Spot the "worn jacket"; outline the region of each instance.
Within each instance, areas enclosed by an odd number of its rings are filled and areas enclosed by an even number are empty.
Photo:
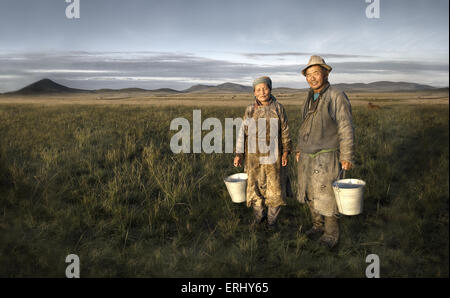
[[[267,106],[256,104],[250,104],[246,109],[244,116],[244,123],[249,119],[254,119],[256,124],[259,119],[265,119],[266,128],[265,133],[258,126],[255,136],[248,132],[248,126],[242,129],[243,134],[237,141],[237,146],[243,142],[245,149],[245,170],[248,176],[246,195],[248,208],[253,205],[258,206],[264,205],[274,207],[286,205],[287,167],[281,167],[281,158],[282,152],[291,152],[291,141],[289,135],[288,119],[284,107],[272,96],[270,104]],[[259,145],[255,153],[251,153],[249,149],[249,144],[253,138],[255,144],[259,144],[259,138],[263,138],[267,142],[270,138],[270,133],[271,119],[276,120],[278,129],[276,138],[278,143],[274,162],[266,164],[262,163],[260,157],[267,157],[270,153],[259,153]]]
[[[316,105],[313,104],[313,90],[309,92],[303,111],[303,121],[299,130],[298,141],[296,152],[312,154],[325,150],[337,149],[340,153],[340,161],[345,160],[353,163],[354,153],[354,129],[352,121],[352,114],[350,102],[345,93],[334,87],[327,84],[320,94]],[[312,104],[316,108],[309,109]]]

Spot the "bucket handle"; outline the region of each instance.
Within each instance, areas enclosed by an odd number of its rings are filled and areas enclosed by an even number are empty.
[[[341,176],[342,172],[343,174],[343,178],[344,180],[346,175],[345,174],[346,172],[342,167],[341,170],[340,170],[336,179],[337,180],[339,180]]]
[[[341,174],[343,174],[343,178],[342,179],[345,179],[346,173],[346,169],[345,171],[342,167],[341,170],[340,170],[336,179],[336,182],[342,178],[340,178],[341,176]],[[336,187],[339,189],[340,189],[338,185],[338,183],[336,183]]]
[[[340,170],[336,179],[336,182],[337,191],[339,198],[335,201],[338,201],[340,205],[340,209],[343,210],[342,207],[342,203],[340,199],[340,191],[339,184],[337,182],[340,178],[342,173],[343,173],[343,178],[345,178],[345,171],[342,167],[341,170]]]

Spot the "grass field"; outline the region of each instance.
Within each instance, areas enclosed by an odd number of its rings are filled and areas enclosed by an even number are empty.
[[[43,105],[1,103],[0,111],[0,277],[65,277],[67,254],[77,254],[80,258],[81,277],[365,277],[366,255],[373,254],[380,256],[380,277],[449,277],[449,111],[448,104],[419,105],[382,103],[382,110],[368,110],[365,105],[355,105],[353,111],[356,136],[356,167],[346,175],[367,181],[364,214],[352,217],[342,217],[340,243],[332,252],[302,234],[311,224],[307,208],[291,198],[279,216],[279,231],[273,232],[250,228],[251,210],[240,204],[233,204],[222,180],[224,176],[240,171],[232,166],[232,154],[172,154],[169,146],[170,138],[176,132],[168,130],[171,120],[179,116],[191,120],[194,107],[170,105],[159,107],[148,105],[85,105],[81,104]],[[202,118],[243,117],[244,107],[202,107]],[[300,105],[286,105],[294,144],[299,126]],[[292,155],[289,160],[290,178],[296,182],[295,162]]]

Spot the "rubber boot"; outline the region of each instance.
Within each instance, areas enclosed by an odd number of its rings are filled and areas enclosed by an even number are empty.
[[[276,221],[281,209],[281,206],[276,206],[278,207],[268,207],[267,222],[268,220],[268,229],[273,231],[276,230],[277,226]]]
[[[339,237],[339,225],[338,218],[334,216],[326,216],[325,219],[325,225],[324,233],[320,239],[318,241],[324,244],[330,248],[332,248],[338,243]]]
[[[324,229],[324,221],[323,216],[313,210],[313,208],[309,207],[311,215],[313,225],[312,228],[305,232],[306,236],[310,238],[314,238],[323,233]]]
[[[265,219],[266,218],[263,206],[259,206],[253,205],[253,219],[251,223],[252,226],[261,224]]]

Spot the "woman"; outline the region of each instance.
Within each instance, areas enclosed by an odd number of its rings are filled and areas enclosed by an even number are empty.
[[[256,79],[253,83],[253,90],[255,102],[249,105],[245,110],[242,133],[237,142],[237,148],[243,148],[244,152],[236,154],[234,161],[234,167],[241,166],[245,156],[245,170],[248,175],[246,195],[247,201],[247,207],[252,207],[254,211],[254,217],[253,224],[262,223],[266,217],[270,228],[274,226],[282,205],[285,205],[286,194],[287,170],[288,155],[291,149],[291,141],[289,136],[288,119],[284,108],[271,93],[273,83],[269,77],[265,76]],[[276,145],[271,147],[267,148],[271,143]],[[265,211],[267,205],[267,216]]]

